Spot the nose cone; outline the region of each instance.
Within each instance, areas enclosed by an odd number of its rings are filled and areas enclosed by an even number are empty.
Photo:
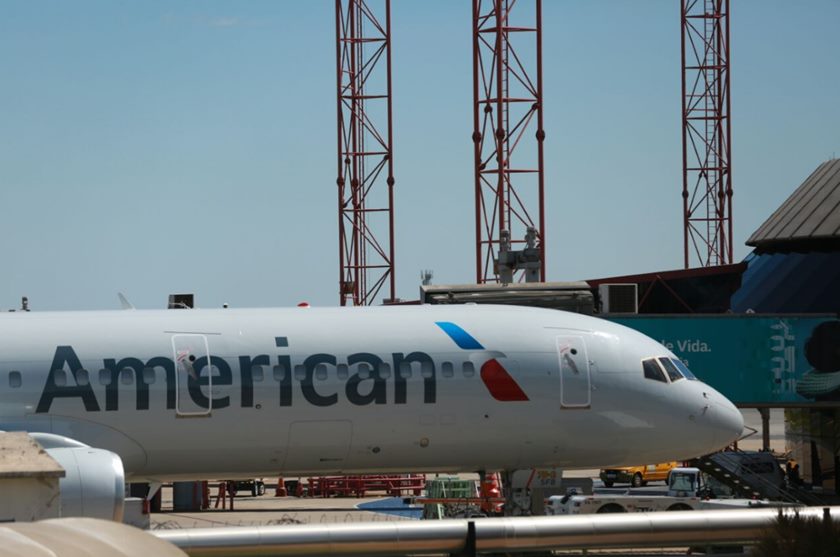
[[[717,395],[713,407],[713,414],[712,419],[714,428],[721,447],[728,445],[740,438],[743,432],[744,425],[743,416],[739,410],[727,399],[718,393],[714,393]]]
[[[694,382],[692,386],[698,389],[703,402],[703,409],[695,418],[695,422],[700,430],[699,435],[709,444],[706,452],[711,452],[719,450],[739,439],[743,433],[744,423],[742,414],[727,398],[709,386],[699,382]]]
[[[739,410],[728,399],[711,387],[699,381],[684,382],[680,381],[687,388],[686,393],[688,397],[683,399],[684,409],[688,411],[689,431],[684,432],[681,442],[687,445],[693,443],[691,457],[707,454],[721,450],[741,437],[744,425],[743,417]],[[690,430],[690,439],[685,436]]]

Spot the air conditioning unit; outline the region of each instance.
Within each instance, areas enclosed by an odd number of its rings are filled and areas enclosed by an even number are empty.
[[[638,313],[638,285],[634,283],[624,283],[620,284],[603,284],[599,285],[598,289],[602,313],[621,313],[634,314]]]

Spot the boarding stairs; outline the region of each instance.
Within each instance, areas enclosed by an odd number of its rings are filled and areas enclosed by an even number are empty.
[[[777,459],[772,453],[765,451],[726,450],[689,461],[688,465],[696,467],[732,490],[734,495],[746,498],[759,499],[767,499],[792,503],[802,503],[810,505],[817,505],[821,503],[815,495],[787,481],[784,472]]]

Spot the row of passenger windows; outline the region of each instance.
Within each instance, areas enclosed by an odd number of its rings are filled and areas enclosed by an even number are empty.
[[[697,379],[681,360],[674,358],[661,357],[657,358],[649,358],[642,361],[642,365],[645,378],[665,382],[674,382],[683,379],[695,380]]]
[[[372,377],[374,372],[374,366],[363,362],[352,366],[342,364],[335,365],[321,364],[316,365],[314,371],[315,379],[325,380],[330,376],[329,368],[334,367],[336,375],[340,380],[346,380],[353,371],[359,375],[360,379],[368,379]],[[434,365],[430,362],[417,363],[413,365],[408,362],[402,362],[398,371],[401,378],[407,379],[413,376],[413,368],[419,368],[419,375],[424,378],[430,378],[434,376]],[[383,362],[377,365],[379,379],[390,379],[392,375],[392,365]],[[452,362],[444,362],[441,366],[441,375],[448,377],[454,377],[454,368]],[[273,367],[274,378],[278,381],[284,381],[287,371],[285,367],[278,365]],[[306,377],[306,368],[302,365],[296,365],[293,370],[295,379],[302,380]],[[472,362],[465,362],[463,368],[465,377],[474,375],[474,367]],[[257,375],[262,376],[261,366],[257,366],[251,371],[256,381]],[[351,371],[351,366],[356,369]]]
[[[314,370],[314,377],[319,380],[327,380],[330,375],[330,367],[334,368],[335,377],[344,381],[353,373],[357,373],[360,379],[370,379],[373,375],[374,367],[366,363],[359,363],[352,366],[345,364],[333,365],[317,364]],[[430,362],[415,363],[401,362],[398,372],[400,377],[404,379],[413,378],[416,369],[419,377],[430,378],[434,376],[434,365]],[[118,375],[120,384],[131,385],[136,380],[133,368],[123,368]],[[76,385],[85,386],[91,384],[90,373],[85,369],[75,370]],[[284,381],[289,371],[285,365],[276,365],[270,368],[275,381]],[[455,366],[452,362],[444,361],[440,367],[440,376],[447,378],[455,377]],[[156,382],[156,368],[143,368],[142,373],[142,381],[148,385]],[[383,362],[378,365],[378,377],[382,379],[390,379],[392,375],[392,365]],[[99,384],[107,386],[111,384],[113,375],[110,369],[100,369],[98,375]],[[62,387],[68,385],[68,373],[64,370],[56,370],[53,375],[56,385]],[[10,371],[8,377],[10,388],[21,388],[22,379],[20,371]],[[266,366],[256,365],[251,368],[252,379],[256,382],[264,380]],[[475,365],[467,360],[460,367],[463,377],[470,378],[475,375]],[[300,381],[306,378],[306,368],[302,365],[295,365],[292,371],[295,379]],[[218,369],[213,365],[213,373],[218,375]]]

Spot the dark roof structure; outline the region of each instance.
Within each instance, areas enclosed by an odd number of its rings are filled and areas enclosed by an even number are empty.
[[[821,164],[760,227],[746,243],[756,248],[745,260],[748,266],[743,275],[742,287],[731,298],[733,312],[779,313],[809,313],[840,312],[840,196],[840,159],[832,159]]]
[[[749,238],[745,244],[756,248],[756,253],[806,251],[835,251],[840,249],[840,159],[832,159],[821,164],[790,196]]]
[[[600,284],[638,284],[638,313],[645,314],[723,313],[730,308],[730,297],[741,287],[741,276],[748,267],[744,262],[730,265],[675,270],[586,280],[588,284],[596,290]]]

